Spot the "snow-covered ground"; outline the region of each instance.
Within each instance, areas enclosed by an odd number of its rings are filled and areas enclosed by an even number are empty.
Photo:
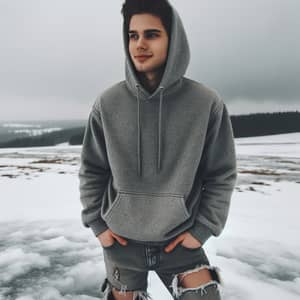
[[[11,123],[3,123],[0,127],[7,128],[7,132],[10,133],[16,134],[23,133],[27,135],[28,136],[34,136],[41,135],[45,133],[50,133],[55,131],[59,131],[63,129],[63,128],[58,127],[42,128],[42,125],[40,124],[35,124],[37,125],[31,124]]]
[[[105,276],[102,248],[92,232],[81,224],[80,213],[78,170],[81,146],[61,145],[54,147],[0,149],[0,183],[1,199],[0,222],[0,300],[84,300],[101,299],[99,287]],[[300,223],[299,218],[300,202],[300,133],[236,139],[239,175],[237,185],[233,194],[229,217],[224,230],[218,238],[209,238],[204,247],[212,265],[217,265],[220,269],[224,284],[221,291],[225,300],[260,300],[264,299],[281,300],[295,300],[300,298]],[[151,271],[148,278],[149,292],[154,300],[171,300],[172,298],[159,280],[155,273]]]

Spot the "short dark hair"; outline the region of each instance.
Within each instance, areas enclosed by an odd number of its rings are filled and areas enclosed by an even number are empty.
[[[156,16],[160,18],[163,25],[167,33],[169,38],[171,34],[172,20],[172,9],[170,5],[167,0],[126,0],[122,6],[121,12],[123,16],[124,20],[123,25],[127,33],[129,31],[129,27],[130,21],[132,16],[136,14],[148,13]]]

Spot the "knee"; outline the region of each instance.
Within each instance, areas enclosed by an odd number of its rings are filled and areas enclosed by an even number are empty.
[[[179,300],[183,294],[200,294],[201,297],[209,293],[213,293],[215,295],[204,298],[211,299],[220,299],[220,295],[218,289],[222,282],[218,268],[213,266],[205,265],[200,265],[202,266],[197,266],[193,269],[175,275],[172,282],[171,286],[173,291],[173,295]],[[199,299],[197,298],[191,298],[194,299]]]
[[[134,291],[121,291],[113,287],[112,290],[112,294],[113,298],[110,300],[135,300],[133,296]]]
[[[107,280],[107,277],[102,285],[101,290],[104,294],[104,300],[147,300],[152,299],[147,291],[137,290],[128,290],[124,287],[120,290],[115,287],[113,287],[111,283]]]
[[[137,290],[133,291],[121,291],[115,288],[112,288],[112,293],[113,297],[112,300],[147,300],[152,299],[146,291]]]

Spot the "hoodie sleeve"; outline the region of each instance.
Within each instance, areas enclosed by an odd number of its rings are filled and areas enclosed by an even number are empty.
[[[90,113],[84,135],[81,154],[81,162],[79,172],[79,182],[80,198],[83,208],[81,214],[82,222],[85,227],[90,227],[96,236],[105,231],[108,227],[101,216],[101,211],[102,197],[107,186],[108,180],[111,173],[107,157],[106,148],[102,124],[100,113],[94,105]]]
[[[201,177],[203,183],[200,202],[197,213],[195,223],[188,231],[203,244],[211,235],[218,236],[222,231],[226,222],[229,210],[231,197],[236,181],[237,175],[236,160],[236,156],[232,126],[227,109],[223,101],[218,101],[212,111],[210,117],[203,154],[199,165]]]

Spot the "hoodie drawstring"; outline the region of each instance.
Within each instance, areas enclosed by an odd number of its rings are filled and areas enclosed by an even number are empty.
[[[141,176],[141,137],[140,120],[140,108],[139,91],[139,85],[136,85],[137,89],[137,124],[138,129],[137,144],[137,155],[138,171],[138,175]]]
[[[160,86],[160,95],[159,112],[159,116],[158,133],[158,148],[157,169],[157,173],[158,173],[161,167],[161,145],[162,137],[161,139],[162,132],[161,128],[162,120],[162,107],[163,95],[163,91],[164,87],[162,86]]]
[[[160,171],[161,167],[161,157],[162,149],[161,151],[162,145],[162,111],[163,91],[164,88],[165,87],[161,86],[159,87],[160,91],[159,111],[158,124],[158,132],[157,153],[157,173]],[[137,157],[138,171],[138,175],[141,176],[141,164],[142,160],[141,153],[141,124],[140,109],[139,84],[136,84],[137,92],[137,127],[138,131],[137,136]]]

